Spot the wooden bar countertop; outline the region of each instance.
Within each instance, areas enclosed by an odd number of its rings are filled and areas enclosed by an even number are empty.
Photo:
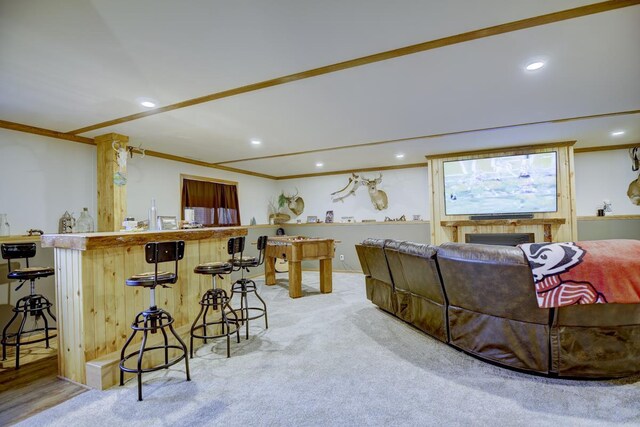
[[[82,250],[100,249],[141,245],[155,241],[183,240],[187,241],[193,240],[216,239],[247,235],[247,227],[217,227],[213,228],[201,228],[172,230],[127,232],[102,232],[78,234],[46,234],[41,237],[41,247],[49,247]]]

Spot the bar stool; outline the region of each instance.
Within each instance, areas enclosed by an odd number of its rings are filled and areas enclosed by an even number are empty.
[[[232,291],[231,300],[235,294],[240,294],[240,304],[238,320],[246,325],[246,339],[249,339],[249,321],[257,319],[264,316],[265,322],[265,329],[268,329],[267,307],[265,302],[258,293],[256,285],[254,281],[244,277],[245,271],[249,272],[249,268],[257,267],[264,262],[267,236],[260,236],[257,241],[258,257],[243,256],[245,244],[245,236],[231,239],[228,246],[228,253],[233,256],[229,261],[233,266],[235,271],[242,271],[242,276],[232,286]],[[263,307],[249,307],[247,297],[248,293],[253,293],[261,303]],[[251,311],[260,313],[253,316],[250,315]],[[240,254],[238,258],[234,256]]]
[[[124,385],[124,372],[137,374],[138,390],[138,400],[142,402],[142,383],[141,379],[142,373],[150,372],[168,368],[184,359],[185,363],[187,381],[190,381],[189,368],[187,354],[187,347],[173,327],[174,319],[170,313],[156,306],[155,295],[155,287],[160,286],[168,288],[168,284],[176,284],[178,277],[178,261],[183,258],[185,245],[184,241],[172,241],[168,242],[154,242],[145,244],[145,254],[146,262],[155,265],[154,271],[135,275],[126,280],[126,286],[141,286],[150,289],[150,307],[137,315],[131,326],[133,331],[125,343],[121,351],[120,372],[120,386]],[[146,368],[142,367],[144,353],[154,350],[164,350],[164,364]],[[163,336],[165,345],[146,347],[147,340],[149,332],[155,334],[159,329]],[[139,350],[127,354],[126,349],[138,332],[143,332],[143,337]],[[158,271],[158,263],[168,262],[175,261],[175,273]],[[180,345],[169,345],[166,328],[168,328]],[[135,368],[129,368],[124,365],[132,356],[137,356],[137,364]],[[182,354],[169,361],[169,349],[182,350]]]
[[[201,309],[198,315],[194,321],[191,328],[190,347],[190,357],[193,358],[194,344],[194,338],[201,339],[206,343],[208,339],[214,339],[226,336],[227,344],[227,357],[230,357],[230,336],[235,332],[237,336],[237,342],[240,343],[239,326],[238,316],[229,304],[230,298],[224,289],[217,288],[216,283],[216,279],[229,274],[233,271],[233,261],[234,257],[231,262],[210,262],[197,265],[194,269],[195,274],[211,275],[212,279],[212,288],[206,291],[199,302]],[[209,322],[207,322],[207,314],[209,310],[214,312],[220,309],[220,319]],[[220,325],[221,334],[207,335],[207,327]],[[232,238],[228,243],[228,248],[233,245]],[[231,324],[235,324],[235,328],[231,330]],[[233,315],[233,319],[229,319],[229,314]],[[202,317],[202,323],[198,324],[201,317]],[[201,328],[202,332],[198,332]]]
[[[8,279],[21,281],[16,290],[20,289],[28,280],[30,284],[30,294],[18,300],[12,310],[14,314],[3,330],[2,337],[2,360],[6,360],[6,346],[15,347],[15,368],[19,370],[20,347],[45,341],[46,348],[50,348],[49,340],[57,335],[49,335],[49,331],[55,331],[57,327],[49,326],[48,315],[54,322],[58,321],[51,311],[52,304],[45,296],[35,293],[35,280],[41,278],[54,275],[54,268],[48,267],[29,267],[29,259],[36,255],[36,243],[7,243],[0,246],[2,257],[8,261]],[[37,332],[44,332],[44,337],[21,342],[22,336],[32,334]],[[13,259],[25,259],[26,268],[11,269]],[[17,333],[8,333],[12,324],[21,313],[22,317]],[[28,317],[35,317],[35,326],[30,329],[25,329]],[[41,317],[43,321],[43,327],[37,327],[37,322]],[[13,343],[9,340],[14,337]]]

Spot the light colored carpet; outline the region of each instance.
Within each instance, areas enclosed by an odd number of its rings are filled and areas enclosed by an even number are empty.
[[[90,391],[27,420],[20,425],[50,426],[201,425],[454,425],[581,425],[640,424],[640,378],[615,381],[577,381],[542,378],[519,373],[490,365],[448,347],[378,309],[366,300],[363,275],[334,273],[334,293],[320,295],[317,273],[308,272],[303,275],[304,298],[290,300],[285,280],[273,287],[259,286],[269,308],[270,329],[264,331],[262,320],[255,321],[248,341],[243,338],[240,345],[232,343],[232,358],[226,359],[224,340],[202,347],[191,361],[192,382],[185,382],[182,363],[170,370],[146,375],[143,388],[145,401],[136,402],[136,381],[105,391]]]

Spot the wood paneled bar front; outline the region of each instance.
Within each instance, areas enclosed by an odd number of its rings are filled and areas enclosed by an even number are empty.
[[[157,287],[157,304],[171,313],[175,320],[174,325],[181,335],[188,331],[200,308],[199,303],[201,296],[211,285],[210,277],[194,274],[193,269],[198,263],[227,260],[227,242],[230,237],[247,235],[247,229],[243,227],[225,227],[197,229],[137,232],[112,232],[81,234],[50,234],[41,237],[42,247],[53,247],[55,260],[56,304],[58,319],[59,376],[96,388],[104,389],[114,384],[118,371],[119,352],[131,331],[130,326],[137,313],[149,307],[149,291],[142,288],[125,286],[125,280],[132,275],[153,270],[145,261],[144,246],[147,242],[185,240],[185,256],[179,263],[178,282],[169,288]],[[230,286],[229,278],[217,281],[218,286],[228,290]],[[160,266],[167,271],[173,271],[173,265]]]

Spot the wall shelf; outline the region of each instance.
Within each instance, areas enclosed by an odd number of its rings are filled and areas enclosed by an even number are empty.
[[[441,221],[440,225],[444,227],[473,226],[517,226],[534,225],[557,224],[566,224],[566,218],[530,218],[528,219],[498,219],[476,220],[453,220]]]
[[[608,216],[578,216],[576,220],[583,221],[589,221],[612,220],[640,220],[640,215],[612,215]]]

